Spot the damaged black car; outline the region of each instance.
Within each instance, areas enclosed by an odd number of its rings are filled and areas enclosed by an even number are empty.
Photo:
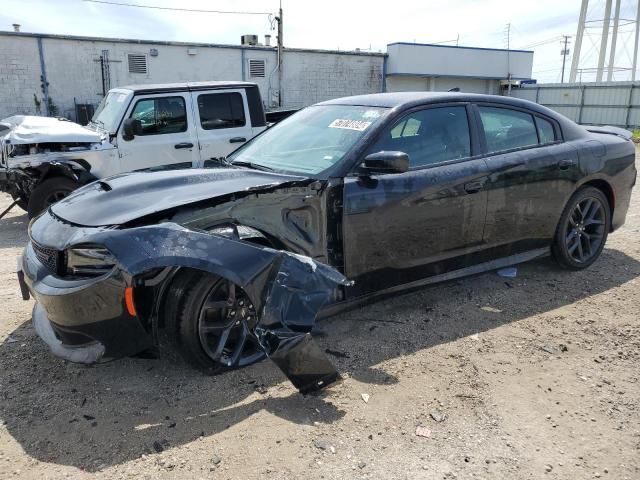
[[[130,173],[93,182],[51,207],[30,225],[29,240],[20,263],[23,295],[35,297],[34,327],[55,354],[72,361],[90,363],[130,355],[156,347],[164,336],[195,366],[212,373],[249,365],[267,356],[273,360],[302,392],[332,383],[339,375],[309,335],[316,319],[400,291],[552,255],[561,266],[576,270],[588,267],[598,258],[609,234],[624,223],[636,175],[634,146],[627,131],[611,127],[584,128],[548,109],[520,99],[473,94],[412,92],[366,95],[333,100],[304,109],[264,132],[218,163],[218,168]]]

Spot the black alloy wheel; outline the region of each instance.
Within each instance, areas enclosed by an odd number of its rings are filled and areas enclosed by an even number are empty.
[[[599,249],[604,237],[604,226],[605,220],[604,207],[597,198],[588,197],[576,204],[572,212],[569,216],[565,231],[566,235],[565,239],[567,252],[572,259],[579,263],[583,263],[588,262]]]
[[[204,351],[211,360],[227,368],[236,368],[243,367],[256,362],[264,357],[264,353],[252,332],[258,321],[255,308],[244,291],[231,282],[221,278],[217,283],[213,285],[203,301],[198,318],[198,334],[201,345]]]
[[[598,258],[604,247],[610,228],[610,209],[608,200],[600,190],[592,187],[588,187],[578,191],[569,201],[564,211],[557,229],[552,251],[556,259],[562,266],[572,269],[582,269],[588,267]]]
[[[265,358],[265,354],[252,332],[258,321],[255,308],[245,292],[240,287],[225,279],[206,272],[194,270],[182,270],[172,282],[164,302],[165,332],[167,339],[188,363],[208,374],[215,374],[249,365]]]

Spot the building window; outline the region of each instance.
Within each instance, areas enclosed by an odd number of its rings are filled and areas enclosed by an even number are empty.
[[[265,61],[263,60],[249,59],[249,71],[250,77],[265,77]]]
[[[146,55],[142,54],[128,54],[128,67],[130,73],[143,74],[147,74],[147,60]]]
[[[226,93],[202,94],[198,96],[198,107],[201,126],[204,130],[208,130],[230,128],[235,128],[244,126],[246,122],[244,112],[244,105],[241,93],[230,92]]]

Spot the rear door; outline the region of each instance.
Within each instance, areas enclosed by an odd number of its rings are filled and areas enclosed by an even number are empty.
[[[381,151],[403,151],[410,156],[410,170],[404,173],[390,174],[350,175],[344,179],[343,240],[345,275],[356,282],[347,294],[354,297],[418,281],[426,277],[468,266],[474,252],[481,248],[486,211],[487,195],[483,187],[488,172],[483,158],[473,157],[477,147],[474,130],[470,130],[470,110],[464,103],[415,110],[405,115],[384,131],[376,142],[366,151],[365,155]]]
[[[200,165],[208,165],[208,160],[225,157],[248,140],[253,136],[245,89],[231,89],[222,91],[193,91],[194,108],[197,119],[196,126],[200,150]]]
[[[197,140],[195,134],[193,112],[191,105],[191,97],[188,92],[180,93],[152,94],[140,96],[135,96],[124,118],[132,118],[140,120],[142,124],[142,133],[129,140],[123,139],[122,124],[118,133],[118,148],[120,159],[120,171],[125,172],[154,167],[177,168],[188,168],[194,166],[198,159],[197,146]]]
[[[579,176],[577,150],[568,143],[563,142],[559,125],[552,119],[526,110],[489,104],[479,104],[477,108],[478,122],[484,135],[482,139],[487,153],[486,161],[489,169],[489,176],[486,186],[488,193],[487,220],[485,228],[484,239],[489,247],[499,247],[498,257],[547,246],[554,233],[558,220]]]

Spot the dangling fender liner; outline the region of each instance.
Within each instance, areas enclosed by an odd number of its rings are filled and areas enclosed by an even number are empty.
[[[117,259],[119,268],[133,277],[157,268],[176,267],[192,268],[212,273],[228,280],[244,289],[259,313],[259,320],[252,332],[267,355],[283,372],[300,392],[305,394],[322,388],[340,379],[340,375],[310,335],[318,312],[322,306],[334,298],[337,287],[351,283],[335,269],[306,257],[208,233],[189,230],[174,223],[95,233],[83,238],[83,242],[105,246]]]

